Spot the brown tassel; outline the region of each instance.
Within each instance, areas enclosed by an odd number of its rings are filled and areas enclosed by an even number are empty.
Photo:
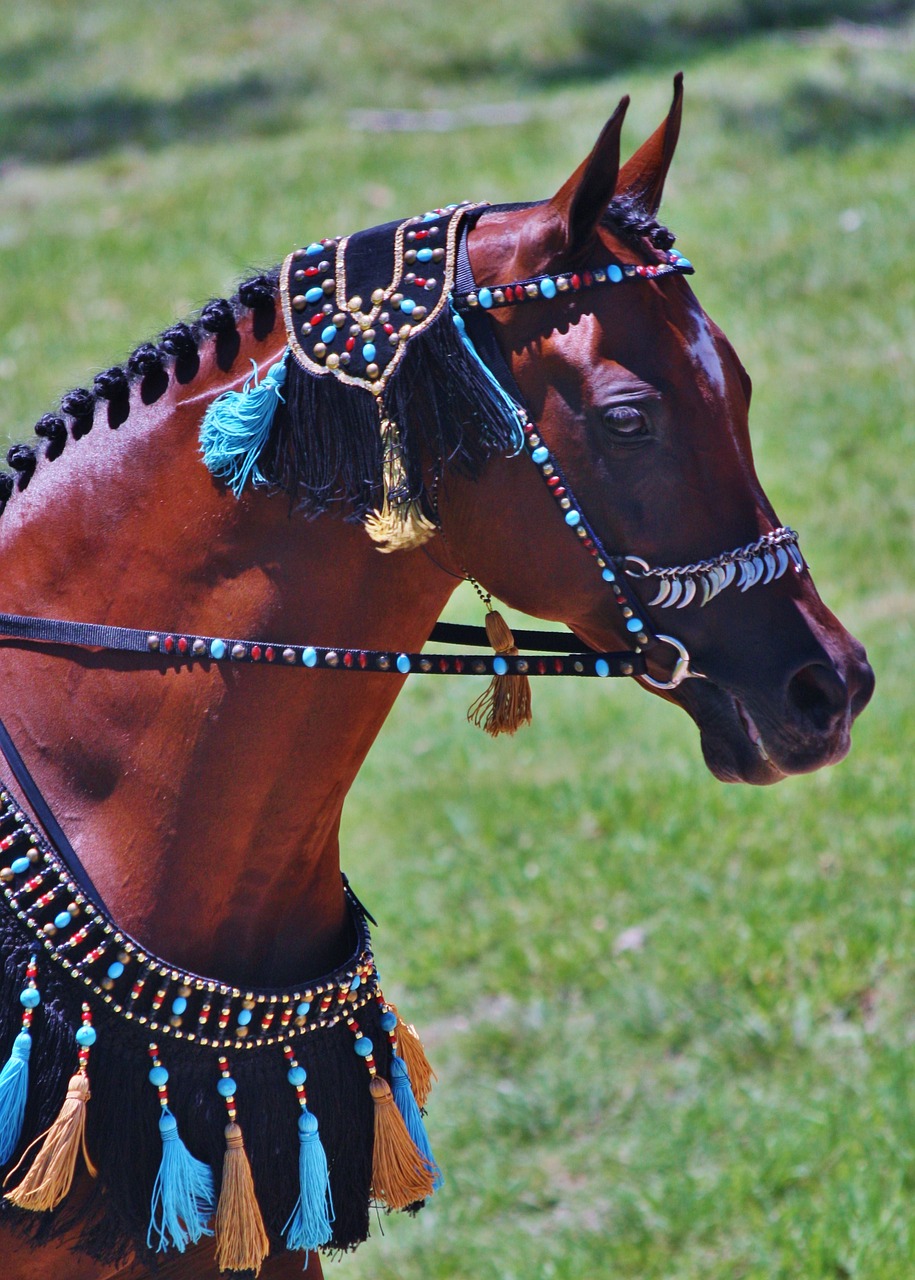
[[[4,1185],[16,1173],[33,1149],[40,1144],[40,1148],[23,1180],[4,1198],[16,1207],[37,1212],[53,1209],[65,1198],[72,1184],[78,1155],[81,1148],[89,1174],[95,1178],[97,1172],[88,1155],[85,1138],[86,1105],[90,1095],[88,1078],[82,1071],[71,1077],[61,1111],[49,1129],[30,1145],[17,1165],[7,1176]]]
[[[399,1052],[407,1067],[413,1093],[419,1108],[425,1109],[432,1086],[432,1081],[438,1079],[427,1058],[423,1044],[414,1026],[405,1022],[397,1012],[397,1043]]]
[[[229,1123],[225,1130],[227,1146],[224,1159],[222,1184],[215,1217],[216,1261],[220,1271],[253,1271],[256,1277],[260,1272],[263,1261],[268,1256],[270,1245],[256,1197],[251,1169],[244,1146],[241,1128],[236,1123]]]
[[[521,726],[532,721],[530,679],[524,674],[494,675],[488,687],[472,704],[468,711],[468,720],[494,737],[502,733],[514,734]],[[487,637],[496,654],[507,657],[517,656],[518,652],[511,630],[500,613],[490,609],[485,618]]]
[[[423,515],[420,505],[417,501],[391,503],[391,492],[402,491],[407,483],[400,440],[396,422],[382,417],[381,430],[384,446],[383,479],[384,496],[381,508],[374,511],[365,521],[366,530],[381,552],[387,553],[419,547],[437,533],[437,527]]]
[[[408,1133],[404,1120],[394,1101],[390,1085],[378,1076],[373,1076],[370,1087],[375,1106],[372,1187],[374,1197],[382,1201],[392,1210],[400,1210],[425,1199],[433,1193],[434,1173],[428,1161],[419,1151]]]

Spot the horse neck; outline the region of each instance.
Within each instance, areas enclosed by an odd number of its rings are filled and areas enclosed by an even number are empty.
[[[80,652],[8,648],[0,653],[1,715],[118,925],[173,963],[239,983],[280,983],[320,973],[345,956],[350,930],[340,882],[337,834],[344,799],[403,682],[397,677],[254,667],[182,668]],[[366,648],[420,649],[454,585],[421,550],[380,556],[361,528],[329,514],[309,522],[282,498],[249,488],[238,501],[206,472],[198,456],[198,428],[205,406],[219,391],[240,385],[255,360],[263,371],[283,349],[276,335],[258,342],[242,321],[240,349],[227,375],[218,371],[212,346],[202,351],[200,373],[184,388],[173,383],[154,406],[143,407],[135,387],[131,414],[117,432],[109,431],[99,410],[93,430],[52,463],[42,462],[26,492],[13,497],[0,528],[4,610],[110,624]]]

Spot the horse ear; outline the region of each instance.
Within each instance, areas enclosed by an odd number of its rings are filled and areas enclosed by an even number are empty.
[[[620,133],[630,98],[622,98],[617,108],[605,125],[591,152],[548,204],[546,212],[558,234],[551,237],[556,256],[563,258],[573,257],[587,246],[615,191],[619,172]]]
[[[681,122],[683,94],[683,73],[675,75],[673,101],[666,119],[620,170],[615,195],[627,200],[653,217],[659,211],[665,182],[678,140]]]

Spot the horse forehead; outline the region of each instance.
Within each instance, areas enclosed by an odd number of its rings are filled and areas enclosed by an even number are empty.
[[[718,396],[724,396],[726,388],[725,371],[718,344],[707,316],[698,303],[693,301],[684,309],[683,330],[687,354],[694,368],[705,380],[710,389]]]

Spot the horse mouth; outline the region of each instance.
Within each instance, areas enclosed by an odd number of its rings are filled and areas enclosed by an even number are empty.
[[[741,782],[753,785],[771,785],[799,770],[790,767],[782,768],[773,757],[777,753],[771,738],[767,746],[762,732],[750,711],[738,697],[708,680],[687,680],[671,696],[686,711],[698,726],[705,763],[714,776],[722,782]]]

